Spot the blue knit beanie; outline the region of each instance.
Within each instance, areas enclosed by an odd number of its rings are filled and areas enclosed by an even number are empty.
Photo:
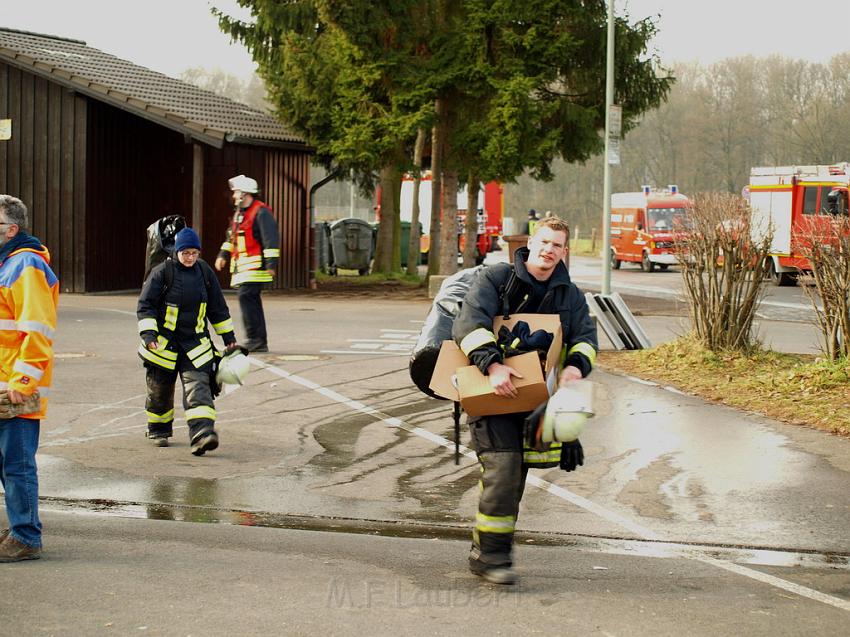
[[[177,234],[175,240],[175,252],[180,252],[184,250],[194,248],[200,250],[201,246],[200,240],[198,234],[191,228],[187,227],[180,230]]]

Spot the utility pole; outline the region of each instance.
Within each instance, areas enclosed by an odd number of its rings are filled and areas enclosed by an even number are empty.
[[[602,280],[601,293],[608,296],[611,292],[611,261],[610,257],[611,245],[610,235],[611,231],[611,187],[610,164],[619,162],[619,129],[616,137],[613,137],[611,113],[614,95],[614,0],[609,0],[608,7],[606,70],[605,130],[604,184],[603,189],[603,219]],[[612,151],[616,151],[616,162],[612,162]]]

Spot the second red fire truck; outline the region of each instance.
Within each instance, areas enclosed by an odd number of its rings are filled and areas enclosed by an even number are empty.
[[[661,191],[644,185],[640,192],[612,193],[611,210],[611,266],[618,270],[623,262],[638,263],[645,272],[652,272],[656,267],[665,270],[677,262],[674,246],[674,231],[687,223],[691,202],[686,196],[678,192],[677,186],[673,185]]]
[[[832,219],[837,216],[846,218],[848,214],[848,183],[850,179],[850,163],[844,162],[831,165],[760,167],[752,168],[748,187],[752,216],[751,226],[756,234],[772,231],[772,241],[768,265],[772,280],[777,286],[794,285],[798,271],[812,269],[808,259],[802,254],[801,247],[813,235],[827,231]]]

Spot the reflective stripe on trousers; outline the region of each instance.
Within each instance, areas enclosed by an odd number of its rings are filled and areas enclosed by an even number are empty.
[[[490,565],[510,565],[513,540],[519,506],[523,493],[528,467],[523,464],[523,454],[518,451],[494,451],[478,453],[481,471],[479,504],[473,536],[473,546],[471,558]]]
[[[154,434],[171,434],[173,425],[174,393],[178,372],[166,370],[149,364],[146,368],[146,378],[148,390],[146,405],[148,416],[148,432]],[[209,370],[185,369],[179,372],[183,388],[183,405],[190,432],[203,427],[210,427],[214,425],[216,414],[209,382]]]

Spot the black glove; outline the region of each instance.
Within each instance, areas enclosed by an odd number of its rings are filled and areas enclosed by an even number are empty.
[[[525,447],[534,448],[538,445],[538,431],[542,426],[542,422],[548,402],[548,400],[535,407],[535,410],[524,419],[523,428],[523,439]]]
[[[579,466],[583,466],[584,458],[583,448],[578,439],[574,441],[562,443],[562,447],[560,463],[560,468],[568,472],[574,471]]]

